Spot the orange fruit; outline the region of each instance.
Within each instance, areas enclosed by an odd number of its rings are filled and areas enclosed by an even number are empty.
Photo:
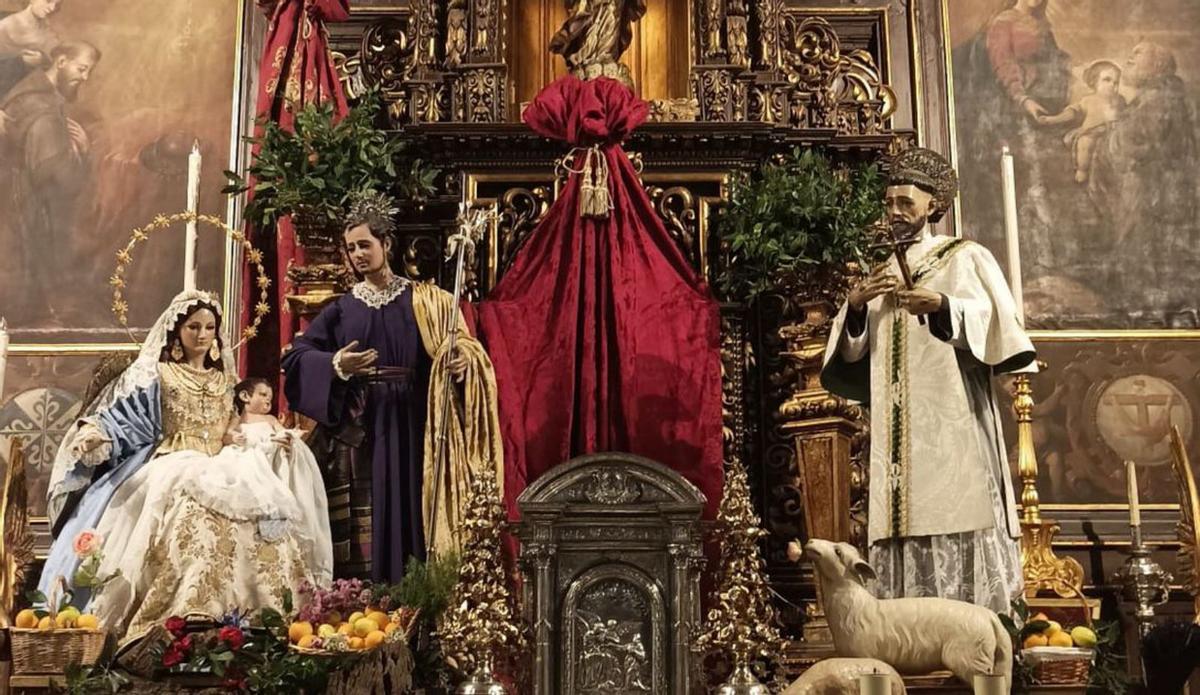
[[[367,618],[374,621],[380,630],[384,629],[387,624],[391,621],[385,613],[378,611],[374,611],[366,615]]]
[[[290,641],[297,644],[303,637],[312,635],[314,631],[310,622],[294,622],[289,626],[288,635]]]
[[[380,630],[375,630],[367,635],[364,640],[365,647],[368,649],[372,649],[381,645],[384,641],[386,636],[384,632]]]
[[[298,647],[303,648],[312,648],[318,639],[316,635],[308,634],[300,638],[297,644]]]
[[[76,621],[76,626],[80,628],[89,629],[98,629],[99,626],[98,617],[91,614],[82,614]]]
[[[384,629],[385,635],[390,635],[394,632],[400,629],[400,625],[398,623],[390,622]]]
[[[341,623],[336,629],[337,633],[347,636],[353,636],[354,632],[353,627],[350,623]]]
[[[30,609],[23,609],[15,616],[15,626],[19,628],[36,628],[38,624],[39,620],[34,610]]]
[[[1071,647],[1075,645],[1069,632],[1060,631],[1050,635],[1048,642],[1049,646],[1058,647]]]
[[[1032,634],[1027,637],[1022,645],[1026,649],[1038,647],[1043,647],[1048,645],[1048,639],[1045,635],[1039,634]]]
[[[47,615],[40,619],[37,625],[37,630],[49,630],[54,628],[54,621],[51,617]]]
[[[349,641],[349,648],[352,650],[362,650],[364,647],[364,642],[363,638],[357,637],[351,637]]]

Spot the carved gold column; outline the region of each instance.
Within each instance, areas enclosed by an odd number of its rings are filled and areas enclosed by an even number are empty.
[[[1037,486],[1038,471],[1032,425],[1034,403],[1029,374],[1019,374],[1014,377],[1015,393],[1013,406],[1017,423],[1018,445],[1018,466],[1022,484],[1021,498],[1022,510],[1021,526],[1022,530],[1021,557],[1027,599],[1036,596],[1040,591],[1049,590],[1062,597],[1082,596],[1083,568],[1074,558],[1058,558],[1052,548],[1053,539],[1060,529],[1056,522],[1041,519]]]
[[[788,346],[784,356],[793,363],[797,372],[793,379],[796,386],[792,395],[780,408],[778,413],[783,431],[793,440],[803,507],[804,529],[807,537],[850,542],[854,540],[854,520],[851,514],[853,485],[852,462],[856,439],[861,431],[859,408],[824,390],[820,384],[820,374],[833,306],[824,301],[805,304],[803,322],[780,328],[780,335]],[[810,653],[832,651],[832,640],[825,617],[820,610],[819,584],[816,604],[807,606],[804,636]]]

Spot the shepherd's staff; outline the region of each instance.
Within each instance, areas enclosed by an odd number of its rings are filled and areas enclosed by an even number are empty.
[[[455,356],[459,326],[460,307],[464,278],[464,268],[469,256],[473,264],[475,246],[482,237],[486,225],[495,215],[494,211],[486,211],[460,203],[457,221],[458,230],[447,239],[446,260],[456,258],[455,279],[448,331],[448,360],[452,361]],[[449,443],[450,430],[446,425],[450,417],[450,400],[453,394],[453,379],[447,378],[445,382],[441,412],[442,434],[435,440],[433,498],[431,502],[431,528],[427,546],[430,555],[436,554],[437,519],[443,468],[443,459],[449,455],[450,448]]]

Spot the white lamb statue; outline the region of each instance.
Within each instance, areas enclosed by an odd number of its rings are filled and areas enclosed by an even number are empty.
[[[892,666],[875,659],[839,658],[828,658],[818,662],[808,669],[796,680],[791,683],[781,695],[860,695],[859,677],[865,674],[878,673],[888,675],[891,695],[904,695],[906,691],[902,678]]]
[[[867,581],[876,577],[875,572],[851,544],[812,539],[803,548],[803,554],[813,561],[820,578],[824,609],[838,656],[878,659],[907,674],[923,674],[945,668],[970,685],[975,674],[1004,675],[1007,690],[1011,688],[1012,648],[1010,637],[996,614],[986,608],[955,600],[928,597],[916,598],[877,599],[864,587]],[[798,549],[794,541],[788,555],[795,555]]]

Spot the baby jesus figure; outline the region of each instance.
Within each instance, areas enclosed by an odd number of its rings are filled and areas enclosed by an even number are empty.
[[[1075,164],[1075,178],[1078,183],[1087,183],[1096,141],[1117,120],[1122,116],[1127,102],[1119,93],[1121,70],[1115,63],[1105,60],[1097,60],[1084,71],[1084,80],[1092,92],[1066,108],[1058,114],[1050,116],[1039,116],[1036,121],[1042,125],[1053,125],[1080,124],[1064,135],[1064,143],[1073,149]]]

